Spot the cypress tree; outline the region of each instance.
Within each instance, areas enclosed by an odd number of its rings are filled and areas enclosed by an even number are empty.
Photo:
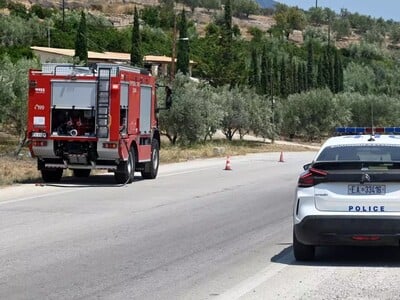
[[[280,68],[280,95],[285,98],[288,96],[288,88],[287,83],[288,85],[287,79],[287,75],[286,62],[284,56],[281,61]]]
[[[79,24],[75,42],[75,54],[74,56],[78,58],[82,62],[86,65],[88,60],[87,38],[87,34],[86,19],[85,14],[82,10],[81,15],[80,22]]]
[[[295,92],[294,89],[295,88],[294,77],[293,57],[291,55],[288,62],[286,62],[287,76],[286,80],[287,84],[286,91],[287,91],[287,95],[289,95]]]
[[[186,75],[190,74],[189,73],[189,68],[190,60],[189,56],[190,50],[189,48],[188,29],[187,21],[184,9],[182,9],[182,10],[179,21],[179,37],[177,53],[177,71],[179,71]]]
[[[142,66],[143,64],[143,60],[141,48],[141,40],[139,24],[139,17],[138,12],[136,7],[135,5],[134,12],[134,17],[132,31],[132,41],[130,57],[130,64],[133,65],[138,66]]]
[[[269,75],[268,56],[267,58],[266,46],[264,46],[263,49],[261,59],[261,67],[260,86],[260,90],[261,94],[266,95],[269,87],[269,81],[268,79]]]
[[[232,86],[238,81],[238,73],[235,69],[235,64],[238,65],[239,59],[235,59],[236,54],[234,52],[232,33],[232,19],[231,0],[227,0],[224,7],[224,20],[222,25],[220,28],[220,37],[218,40],[218,44],[216,56],[215,63],[213,67],[216,71],[214,75],[214,83],[216,86],[228,84]]]
[[[232,32],[232,17],[231,0],[227,0],[225,4],[224,11],[224,23],[221,40],[222,44],[221,46],[222,56],[221,62],[222,64],[222,70],[224,70],[228,83],[232,85],[234,80],[232,79],[236,76],[232,70],[233,56],[232,41],[233,43]]]
[[[336,50],[334,54],[334,80],[335,84],[334,85],[335,89],[334,92],[337,93],[343,91],[343,69],[340,57],[338,51]]]
[[[326,86],[332,91],[334,91],[333,75],[334,71],[332,61],[331,51],[331,47],[328,45],[325,50],[324,53],[324,60],[323,62],[325,85]]]
[[[338,77],[339,75],[338,79],[339,77],[338,84],[338,91],[341,92],[344,90],[344,78],[343,65],[340,58],[339,58],[338,62],[339,66],[338,71],[339,69]]]
[[[314,72],[314,52],[312,40],[309,40],[307,44],[307,90],[312,89],[314,86],[315,79]]]
[[[255,47],[254,46],[251,50],[250,72],[249,77],[249,84],[252,88],[253,87],[257,88],[258,91],[262,90],[262,82],[260,85],[259,75],[258,58],[257,51]],[[263,72],[263,70],[262,69],[261,71],[261,76]],[[262,68],[262,64],[261,67]]]
[[[224,11],[224,36],[226,43],[231,44],[232,40],[232,15],[231,0],[227,0],[225,4]]]
[[[301,65],[301,69],[302,85],[301,92],[308,90],[307,73],[306,63],[302,63]]]
[[[272,59],[268,57],[267,59],[266,57],[267,71],[267,83],[266,92],[270,91],[269,92],[269,94],[271,97],[272,100],[273,92],[273,63]]]
[[[280,91],[280,81],[278,69],[279,68],[278,63],[278,59],[276,55],[273,59],[272,64],[272,84],[271,84],[273,95],[279,95]]]
[[[318,61],[317,78],[317,82],[316,87],[318,88],[322,88],[326,86],[325,73],[324,65],[322,56]]]
[[[305,89],[306,82],[305,81],[304,63],[302,62],[300,62],[298,66],[298,81],[299,85],[298,92],[300,93],[304,91]]]
[[[292,87],[292,93],[297,93],[299,92],[299,88],[298,73],[299,75],[298,68],[298,64],[293,61],[292,61],[291,65],[291,69]]]

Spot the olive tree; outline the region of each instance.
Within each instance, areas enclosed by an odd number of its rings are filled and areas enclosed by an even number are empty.
[[[28,74],[28,70],[38,66],[38,62],[32,60],[22,59],[13,64],[8,56],[5,56],[0,62],[0,120],[7,125],[5,128],[9,133],[17,135],[20,141],[15,153],[17,156],[26,141],[27,135],[26,125],[27,115]]]
[[[198,88],[200,88],[200,95],[199,99],[201,108],[203,123],[203,141],[206,141],[208,137],[211,140],[213,136],[216,132],[221,126],[224,115],[222,104],[219,96],[214,89],[208,84],[204,84]]]
[[[36,16],[26,20],[17,16],[0,16],[0,46],[10,47],[11,46],[25,46],[39,43],[45,39],[46,35],[46,29]]]
[[[334,94],[328,89],[316,89],[305,93],[297,94],[293,94],[288,97],[287,102],[283,108],[283,121],[282,128],[284,133],[291,135],[297,135],[305,137],[310,140],[319,139],[323,136],[327,135],[333,130],[335,126],[343,125],[348,123],[350,119],[350,114],[344,104],[340,101],[335,99]]]
[[[365,95],[358,93],[348,93],[337,94],[335,98],[340,101],[345,102],[351,114],[351,121],[345,125],[350,126],[392,126],[398,126],[400,119],[400,104],[397,98],[384,95]]]
[[[162,134],[168,137],[171,143],[179,142],[183,144],[192,144],[201,140],[205,140],[213,135],[220,126],[222,120],[223,114],[217,95],[209,85],[196,82],[179,72],[175,78],[173,84],[172,97],[173,101],[170,110],[162,110],[160,114],[160,126]]]
[[[222,122],[222,130],[225,135],[227,139],[231,141],[236,133],[239,133],[241,137],[250,131],[250,117],[249,108],[250,110],[249,102],[244,93],[242,93],[240,88],[236,86],[230,89],[228,86],[224,86],[217,89],[218,93],[221,99],[224,115]]]
[[[344,69],[344,87],[345,91],[352,92],[358,92],[364,94],[372,93],[376,90],[375,83],[375,76],[373,68],[352,62]]]
[[[249,124],[250,131],[256,136],[260,136],[264,138],[274,138],[273,126],[272,122],[273,122],[272,110],[273,104],[272,100],[269,96],[257,94],[254,89],[244,88],[242,93],[248,104]]]
[[[293,7],[277,12],[274,16],[275,22],[276,20],[276,24],[275,26],[282,31],[287,39],[288,39],[290,34],[295,30],[302,30],[305,28],[306,22],[306,18],[303,12],[297,8]]]

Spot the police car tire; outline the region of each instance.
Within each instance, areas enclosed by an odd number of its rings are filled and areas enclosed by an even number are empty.
[[[294,255],[296,260],[301,261],[309,261],[314,259],[315,253],[315,246],[302,244],[302,243],[298,241],[294,232],[293,233],[293,249]]]
[[[54,183],[60,181],[63,173],[63,169],[42,169],[41,172],[42,178],[44,182]]]
[[[73,171],[73,175],[76,177],[83,178],[85,177],[89,177],[91,172],[91,170],[89,169],[74,169]]]
[[[129,153],[128,160],[126,161],[122,161],[118,167],[118,169],[114,174],[115,181],[119,184],[131,183],[134,179],[135,165],[135,153],[133,149],[132,149],[127,153]]]
[[[152,144],[151,161],[145,164],[145,170],[141,172],[143,180],[144,179],[154,179],[157,177],[159,165],[159,145],[158,140],[154,139],[153,138]]]

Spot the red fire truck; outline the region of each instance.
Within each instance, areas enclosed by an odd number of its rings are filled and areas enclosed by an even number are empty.
[[[140,171],[144,179],[154,179],[158,175],[160,136],[156,114],[157,106],[155,78],[146,70],[134,67],[100,63],[92,67],[84,67],[67,64],[55,64],[49,63],[43,65],[41,70],[29,70],[28,133],[31,155],[37,158],[38,167],[45,182],[59,182],[64,169],[71,169],[75,177],[87,177],[93,169],[104,169],[114,173],[115,179],[119,184],[133,182],[135,171]]]

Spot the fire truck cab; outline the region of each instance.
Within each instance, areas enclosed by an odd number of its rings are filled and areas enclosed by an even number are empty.
[[[93,169],[103,169],[113,172],[117,184],[129,183],[133,181],[135,171],[140,171],[144,179],[153,179],[157,176],[159,164],[160,135],[156,113],[157,106],[155,78],[146,70],[134,67],[115,64],[98,64],[92,67],[84,67],[67,64],[58,64],[48,63],[42,65],[42,70],[29,70],[28,123],[28,135],[31,155],[37,158],[38,167],[45,182],[59,182],[65,169],[71,169],[75,177],[87,177]]]

